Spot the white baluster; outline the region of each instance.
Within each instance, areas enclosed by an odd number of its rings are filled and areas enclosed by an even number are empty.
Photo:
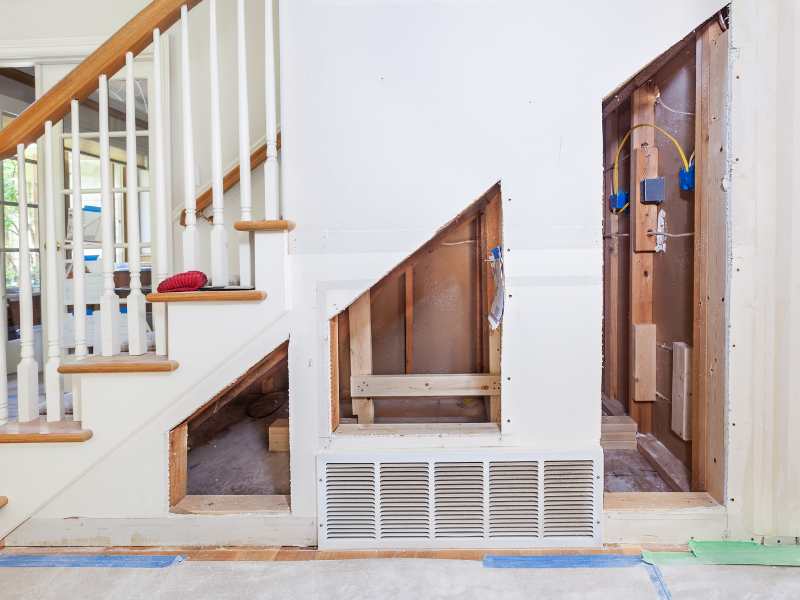
[[[101,309],[101,354],[107,357],[119,354],[121,345],[118,325],[119,319],[119,299],[116,294],[114,280],[115,244],[114,211],[114,199],[112,191],[112,176],[110,158],[108,112],[108,83],[106,75],[100,75],[99,80],[99,116],[101,191],[102,208],[101,213],[103,290],[100,303]]]
[[[153,216],[155,236],[155,247],[153,251],[154,272],[152,278],[153,291],[167,277],[168,265],[168,232],[167,225],[171,221],[166,200],[166,179],[164,173],[166,168],[164,144],[161,48],[161,33],[156,28],[153,33],[153,80],[154,98],[150,105],[152,113],[153,157],[151,174],[153,206]],[[156,355],[163,356],[167,355],[166,320],[166,303],[153,303],[152,307],[154,324]]]
[[[75,347],[75,358],[87,357],[88,351],[86,331],[85,272],[83,218],[81,185],[79,104],[77,100],[71,100],[71,137],[72,147],[71,151],[72,169],[72,231],[73,315]],[[72,385],[73,420],[80,421],[81,415],[80,376],[72,376]]]
[[[7,326],[7,305],[5,280],[0,272],[0,425],[7,423],[9,418],[8,403],[7,366],[7,357],[6,352],[8,327]],[[1,258],[5,259],[5,253],[3,253]]]
[[[252,210],[251,187],[249,114],[246,36],[246,28],[244,0],[237,0],[237,49],[238,71],[238,114],[239,136],[239,157],[241,217],[242,221],[252,220]],[[249,287],[253,285],[253,264],[251,234],[244,232],[239,232],[240,286]]]
[[[218,46],[217,25],[216,0],[209,0],[210,30],[210,44],[211,114],[211,151],[213,218],[211,237],[211,278],[214,286],[228,286],[228,277],[227,234],[224,224],[224,203],[221,146],[221,121],[220,96]]]
[[[265,73],[266,131],[266,144],[267,156],[264,169],[265,187],[265,219],[278,219],[280,214],[280,205],[279,192],[280,188],[278,158],[277,135],[278,131],[277,122],[277,78],[275,58],[274,0],[265,0]]]
[[[145,298],[142,292],[141,280],[139,199],[138,184],[138,168],[136,138],[136,115],[134,65],[134,57],[132,52],[127,52],[126,57],[126,140],[127,166],[126,180],[127,194],[127,244],[130,281],[130,290],[127,299],[128,347],[130,355],[141,355],[147,352]]]
[[[34,346],[33,313],[30,252],[28,234],[28,207],[25,169],[24,144],[18,144],[17,148],[18,176],[19,235],[19,294],[21,337],[21,357],[17,370],[18,419],[21,422],[33,421],[39,417],[38,402],[38,364],[35,358]]]
[[[185,4],[181,8],[181,79],[182,113],[183,168],[184,180],[184,202],[186,214],[185,223],[182,240],[183,244],[183,270],[196,270],[196,248],[197,242],[196,219],[196,208],[194,168],[195,168],[193,146],[191,91],[189,56],[189,42],[188,9]]]
[[[63,419],[64,411],[62,377],[58,370],[60,363],[60,331],[62,319],[58,292],[60,274],[58,268],[56,243],[56,192],[54,188],[54,164],[52,122],[48,120],[45,124],[45,195],[46,235],[45,241],[46,255],[46,267],[45,271],[47,278],[46,295],[43,299],[46,304],[47,316],[47,357],[44,374],[47,415],[47,421],[59,421]]]

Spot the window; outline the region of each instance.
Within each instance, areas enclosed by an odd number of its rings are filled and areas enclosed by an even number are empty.
[[[3,219],[2,242],[4,257],[2,268],[6,289],[13,293],[19,289],[20,260],[19,251],[20,232],[18,194],[18,164],[16,159],[3,160],[0,175],[0,210]],[[33,289],[38,290],[40,285],[39,230],[38,212],[37,149],[33,144],[25,150],[25,177],[28,206],[28,239],[31,252],[31,273]],[[6,126],[17,116],[4,111],[1,116],[0,129]]]

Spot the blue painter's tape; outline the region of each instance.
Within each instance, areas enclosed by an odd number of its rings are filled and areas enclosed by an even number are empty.
[[[161,568],[168,567],[183,561],[184,557],[180,555],[57,555],[28,555],[0,554],[0,568],[40,567],[117,568]]]
[[[651,581],[656,589],[660,600],[672,600],[672,598],[661,571],[655,564],[644,563]]]
[[[490,568],[541,568],[545,569],[560,568],[598,568],[631,567],[642,564],[641,558],[637,556],[605,554],[595,555],[551,555],[529,556],[500,556],[488,555],[484,557],[483,566]]]

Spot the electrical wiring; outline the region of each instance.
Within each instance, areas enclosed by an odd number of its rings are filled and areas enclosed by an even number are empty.
[[[620,157],[622,149],[634,130],[643,127],[650,127],[661,133],[674,144],[677,150],[686,171],[690,170],[690,162],[677,139],[671,134],[662,128],[654,124],[648,123],[642,123],[632,127],[624,136],[618,146],[615,158],[612,176],[612,193],[617,195],[619,186],[619,167]],[[628,208],[630,203],[628,202],[614,214],[621,214]],[[694,153],[692,153],[692,158],[694,157]]]

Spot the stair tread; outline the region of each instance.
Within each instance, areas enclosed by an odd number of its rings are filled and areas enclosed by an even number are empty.
[[[177,292],[151,293],[146,296],[147,301],[152,302],[229,302],[236,301],[240,302],[259,301],[264,300],[267,296],[266,292],[258,290],[200,290],[191,292]]]
[[[248,221],[238,221],[234,223],[234,228],[239,231],[289,231],[293,230],[295,226],[294,222],[286,220],[252,220]]]
[[[176,370],[180,364],[165,357],[156,356],[153,352],[138,356],[123,354],[111,357],[91,356],[80,359],[71,358],[62,360],[62,364],[58,367],[59,372],[65,374],[112,373],[125,373],[168,372]]]
[[[80,422],[70,420],[49,422],[44,417],[28,422],[10,422],[0,427],[0,443],[50,443],[73,442],[83,442],[89,440],[92,436],[92,430],[83,429]]]

